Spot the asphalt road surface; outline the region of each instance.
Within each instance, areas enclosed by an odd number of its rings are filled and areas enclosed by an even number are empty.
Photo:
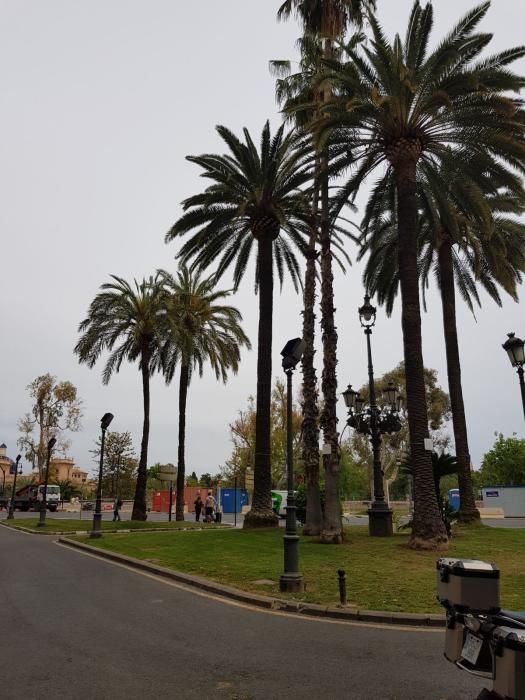
[[[324,700],[400,700],[404,699],[455,700],[476,698],[481,682],[457,670],[442,657],[443,632],[361,626],[304,619],[232,605],[56,544],[53,537],[27,535],[0,526],[0,588],[2,592],[0,650],[0,697],[4,700],[48,699],[95,700],[103,699],[262,700],[289,698]]]

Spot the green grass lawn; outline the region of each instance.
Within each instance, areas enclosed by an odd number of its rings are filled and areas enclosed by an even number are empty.
[[[46,524],[44,528],[37,528],[38,518],[19,518],[9,521],[5,520],[1,522],[14,528],[21,527],[32,529],[43,534],[50,532],[68,533],[85,530],[86,531],[92,530],[93,516],[81,519],[68,519],[46,518]],[[102,520],[102,530],[134,530],[167,528],[172,529],[179,529],[183,528],[192,529],[199,528],[212,529],[221,527],[213,524],[209,524],[203,525],[199,523],[184,521],[185,522],[167,521],[163,522],[155,521],[121,521],[113,522],[110,520]]]
[[[300,538],[300,565],[306,581],[307,589],[304,595],[294,597],[310,602],[335,605],[338,601],[337,568],[346,569],[348,603],[362,609],[427,613],[440,613],[442,609],[435,599],[436,587],[435,563],[440,554],[414,551],[407,547],[408,534],[398,534],[391,538],[370,538],[365,527],[352,527],[346,529],[346,542],[340,546],[321,545],[313,538]],[[202,576],[246,590],[281,597],[278,586],[283,564],[283,529],[254,531],[232,530],[217,531],[207,538],[196,533],[180,533],[175,539],[171,533],[149,533],[107,536],[90,544],[184,572]],[[516,610],[525,608],[525,530],[493,528],[479,526],[458,529],[446,555],[464,558],[477,558],[497,563],[501,570],[502,606]],[[272,584],[256,584],[259,579],[270,579]]]

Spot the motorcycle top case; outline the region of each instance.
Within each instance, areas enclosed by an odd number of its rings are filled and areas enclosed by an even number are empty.
[[[492,634],[492,641],[494,652],[494,691],[503,697],[518,700],[525,700],[525,629],[521,629],[506,627],[497,627]]]
[[[477,560],[446,558],[441,558],[436,562],[438,599],[447,608],[453,607],[457,610],[466,613],[471,612],[484,613],[497,612],[500,608],[500,573],[497,566],[489,563]]]

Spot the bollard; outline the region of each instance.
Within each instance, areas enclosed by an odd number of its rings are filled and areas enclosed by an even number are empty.
[[[339,589],[340,601],[341,605],[346,605],[346,577],[344,569],[338,569],[338,577]]]

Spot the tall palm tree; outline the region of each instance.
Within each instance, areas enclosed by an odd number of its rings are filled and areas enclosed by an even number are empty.
[[[182,266],[175,276],[165,271],[158,271],[166,294],[165,301],[169,331],[162,353],[161,363],[167,383],[171,382],[177,367],[180,366],[179,390],[178,463],[176,498],[176,520],[184,520],[185,455],[186,409],[188,388],[195,369],[202,376],[204,364],[209,362],[218,380],[226,382],[228,369],[237,374],[240,357],[240,347],[250,348],[250,342],[240,326],[242,316],[236,308],[220,303],[232,292],[216,289],[215,274],[203,279],[200,273]]]
[[[300,270],[294,249],[305,255],[310,224],[309,193],[304,190],[312,184],[312,156],[307,142],[298,134],[284,132],[284,125],[272,137],[268,121],[262,131],[260,150],[256,147],[248,131],[244,129],[244,142],[226,128],[218,125],[217,130],[230,151],[224,155],[207,154],[187,157],[203,169],[202,175],[213,183],[202,193],[186,199],[182,205],[185,212],[166,235],[166,242],[193,233],[178,252],[183,264],[191,259],[198,270],[218,261],[217,274],[218,278],[232,265],[234,285],[237,288],[247,268],[253,248],[257,248],[255,282],[259,295],[259,318],[258,339],[254,489],[252,508],[244,522],[246,527],[277,525],[278,520],[271,508],[270,406],[271,402],[273,293],[274,265],[281,284],[286,269],[297,291],[300,282]]]
[[[107,384],[114,372],[118,372],[124,361],[133,362],[137,361],[142,377],[144,415],[140,457],[132,515],[133,520],[147,520],[146,498],[147,464],[150,418],[150,379],[158,363],[158,355],[165,332],[165,325],[162,314],[162,292],[157,276],[131,284],[122,278],[112,275],[112,282],[101,285],[101,292],[96,295],[90,305],[87,317],[80,323],[78,331],[82,334],[74,350],[81,362],[92,368],[104,351],[108,350],[110,354],[103,371],[103,383]]]
[[[485,156],[470,160],[472,179],[466,181],[464,169],[461,178],[455,179],[456,172],[455,160],[443,165],[438,182],[426,179],[423,171],[418,179],[419,267],[423,292],[428,283],[429,272],[433,270],[439,286],[442,305],[447,368],[458,468],[460,499],[459,517],[463,522],[479,519],[479,512],[476,507],[471,474],[470,455],[461,381],[461,368],[456,318],[455,286],[473,312],[473,301],[480,305],[476,285],[478,281],[495,301],[501,306],[498,284],[517,301],[516,285],[521,282],[521,275],[525,270],[525,226],[507,215],[519,216],[524,210],[525,200],[519,179],[502,165]],[[380,303],[386,302],[389,314],[399,287],[399,273],[397,265],[397,232],[395,198],[395,185],[392,176],[382,180],[369,201],[363,225],[364,235],[369,237],[360,254],[370,253],[364,275],[365,283],[370,291],[378,294]],[[511,187],[511,193],[498,193],[498,185]]]
[[[424,389],[420,310],[417,261],[417,209],[416,188],[417,174],[423,165],[436,171],[445,150],[462,148],[471,153],[506,151],[512,165],[523,168],[525,154],[521,113],[518,104],[506,95],[507,91],[520,89],[524,81],[506,68],[509,63],[522,54],[522,50],[513,50],[473,63],[491,40],[491,35],[473,33],[491,4],[485,3],[468,13],[432,52],[427,51],[433,20],[432,3],[423,6],[416,0],[411,13],[405,40],[397,36],[390,44],[373,14],[369,15],[373,38],[373,46],[350,50],[348,63],[333,65],[326,77],[336,88],[336,98],[326,107],[324,120],[319,126],[319,145],[335,135],[348,147],[351,176],[341,190],[341,204],[356,193],[365,179],[378,167],[385,164],[392,172],[396,182],[398,238],[398,259],[402,304],[402,324],[407,384],[407,402],[412,458],[415,468],[415,515],[410,544],[414,547],[434,548],[443,546],[448,540],[434,495],[430,455],[424,450],[424,439],[428,434]]]
[[[325,506],[320,540],[325,543],[341,543],[343,536],[340,507],[339,488],[340,455],[337,426],[337,333],[336,329],[333,286],[332,251],[333,219],[330,212],[329,181],[329,151],[327,143],[320,153],[317,171],[318,192],[320,197],[320,249],[321,271],[321,318],[323,353],[323,368],[321,385],[323,396],[323,405],[320,417],[320,423],[323,430],[324,442],[330,446],[330,453],[325,455]],[[362,27],[365,10],[372,10],[375,6],[374,0],[285,0],[278,12],[278,18],[286,19],[294,12],[303,24],[304,33],[303,42],[310,37],[320,37],[323,42],[322,55],[324,59],[334,58],[334,43],[343,39],[349,22]],[[330,82],[313,83],[311,89],[314,114],[331,95]],[[311,349],[306,358],[306,377],[311,381],[316,380],[309,365],[311,356],[313,365],[313,353]],[[314,47],[313,76],[317,73],[319,51],[314,41]],[[307,531],[314,535],[316,529],[314,520],[311,527],[307,524]],[[310,449],[308,451],[314,476],[316,469]],[[297,105],[293,101],[288,107],[297,112]],[[311,487],[311,495],[318,500],[315,490]],[[305,321],[311,324],[313,319],[305,315]],[[308,301],[312,300],[311,292]],[[316,517],[315,511],[311,519]]]

